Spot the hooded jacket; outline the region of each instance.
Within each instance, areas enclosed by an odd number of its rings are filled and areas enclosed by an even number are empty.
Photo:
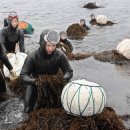
[[[0,33],[0,40],[1,42],[4,46],[4,51],[9,52],[15,52],[15,47],[16,43],[18,43],[19,41],[20,52],[25,52],[24,45],[24,35],[23,31],[17,28],[18,27],[14,28],[13,28],[11,23],[10,21],[8,26],[3,28]]]
[[[6,55],[4,51],[1,43],[0,44],[0,59],[5,65],[9,70],[12,70],[13,68]]]
[[[60,67],[64,75],[64,79],[67,80],[71,79],[73,75],[73,71],[69,63],[65,54],[60,51],[56,49],[52,54],[48,55],[46,52],[46,43],[44,39],[44,37],[47,33],[50,30],[46,30],[42,32],[40,36],[40,42],[39,40],[40,47],[28,55],[26,59],[20,75],[21,75],[21,79],[24,84],[30,84],[34,85],[35,83],[35,79],[38,75],[42,75],[46,74],[50,75],[57,74],[59,70]]]

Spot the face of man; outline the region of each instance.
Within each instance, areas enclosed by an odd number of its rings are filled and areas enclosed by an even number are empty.
[[[48,41],[46,41],[47,45],[46,43],[46,51],[48,55],[52,54],[55,50],[56,48],[56,44],[52,43]]]
[[[12,20],[11,23],[13,28],[16,28],[18,25],[18,19],[16,18]]]

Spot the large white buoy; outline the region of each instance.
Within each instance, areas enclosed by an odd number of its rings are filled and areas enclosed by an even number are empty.
[[[102,24],[103,25],[107,23],[108,19],[105,15],[97,15],[96,17],[96,21],[98,24]]]
[[[27,54],[20,52],[15,53],[17,54],[13,53],[9,53],[8,56],[10,62],[13,67],[13,69],[16,73],[17,78],[20,74],[22,68],[25,60],[27,56]],[[9,71],[5,65],[4,64],[4,68],[3,69],[5,77],[7,77],[11,79],[12,79],[11,75],[10,75]]]
[[[126,39],[122,40],[118,45],[117,48],[118,53],[122,55],[128,59],[130,59],[130,39]]]
[[[61,96],[61,102],[63,107],[67,113],[74,114],[72,115],[85,116],[91,116],[96,114],[101,113],[104,108],[106,104],[106,96],[105,92],[102,87],[95,83],[87,81],[84,79],[80,80],[78,80],[69,82],[63,89]]]

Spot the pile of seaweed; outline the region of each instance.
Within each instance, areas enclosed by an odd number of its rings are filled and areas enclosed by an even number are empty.
[[[36,78],[37,85],[34,87],[37,87],[38,98],[37,103],[39,106],[52,107],[52,106],[55,107],[61,106],[60,100],[60,96],[63,88],[67,82],[65,82],[63,78],[63,74],[61,70],[59,70],[59,72],[55,75],[41,75]],[[21,80],[19,76],[17,79],[10,81],[10,83],[8,83],[8,86],[11,92],[16,96],[16,95],[19,96],[24,97],[25,93],[25,88],[26,88],[21,82]]]
[[[11,91],[12,94],[10,95],[14,96],[18,96],[23,97],[24,95],[25,90],[25,86],[21,83],[21,80],[19,76],[18,78],[11,81],[8,81],[8,85],[9,91]]]
[[[123,122],[117,115],[113,109],[109,107],[106,107],[103,111],[103,112],[94,116],[88,117],[77,117],[67,114],[62,108],[52,109],[51,108],[47,109],[46,108],[38,110],[39,111],[33,111],[29,116],[28,120],[19,125],[19,127],[14,130],[18,130],[56,130],[125,130],[125,128]]]
[[[82,27],[77,23],[75,24],[73,24],[69,26],[66,32],[67,32],[67,35],[69,39],[76,40],[80,40],[84,38],[86,35],[87,37],[88,32]]]
[[[61,107],[61,101],[60,103],[61,93],[63,88],[67,82],[65,80],[64,82],[63,75],[63,74],[61,70],[59,70],[58,74],[54,75],[42,75],[37,78],[38,82],[37,87],[38,98],[37,102],[38,106],[42,107],[53,108]]]
[[[88,3],[82,7],[84,8],[93,9],[99,8],[101,7],[97,6],[95,2],[94,3],[90,2],[91,3]]]
[[[96,53],[94,52],[79,53],[74,53],[76,54],[72,53],[71,52],[71,51],[69,47],[70,46],[68,46],[64,44],[59,44],[61,43],[57,44],[57,48],[58,48],[62,51],[63,51],[66,56],[67,56],[68,60],[72,61],[73,60],[80,60],[85,59],[94,55]]]
[[[80,60],[85,59],[94,55],[96,53],[94,52],[90,52],[86,53],[75,53],[77,54],[72,53],[68,53],[66,54],[68,58],[70,61],[75,60]]]
[[[94,58],[97,60],[101,61],[102,62],[110,62],[116,64],[124,64],[129,61],[129,60],[122,55],[117,52],[117,50],[112,50],[108,51],[104,51],[99,53],[94,54]]]

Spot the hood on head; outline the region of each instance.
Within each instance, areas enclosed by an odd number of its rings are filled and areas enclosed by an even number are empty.
[[[41,33],[39,42],[40,46],[40,49],[43,53],[47,55],[46,50],[46,43],[47,45],[46,41],[50,42],[54,44],[57,44],[59,42],[60,38],[59,34],[57,32],[47,29],[45,30]]]
[[[40,35],[40,41],[39,39],[40,48],[44,51],[46,51],[46,41],[44,40],[44,36],[51,30],[47,29],[43,31]]]
[[[80,19],[80,23],[81,21],[85,22],[85,19]]]
[[[87,24],[86,23],[85,19],[80,19],[80,22],[84,22],[83,26]]]
[[[9,12],[8,19],[8,26],[11,27],[12,27],[12,24],[11,23],[13,19],[17,19],[18,21],[18,16],[16,12],[12,11],[13,12]]]

